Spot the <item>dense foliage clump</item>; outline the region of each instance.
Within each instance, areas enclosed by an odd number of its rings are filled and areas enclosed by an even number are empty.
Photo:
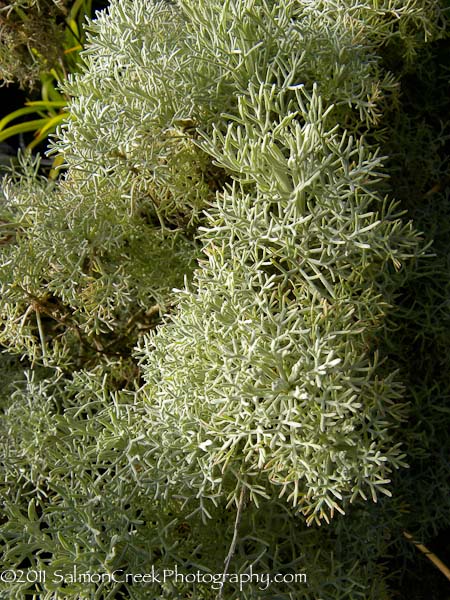
[[[421,114],[404,94],[412,70],[423,78],[445,31],[445,14],[438,2],[241,0],[115,1],[92,22],[82,68],[62,85],[70,97],[69,118],[53,141],[52,151],[65,158],[60,178],[51,181],[39,174],[39,163],[26,157],[3,182],[0,210],[0,329],[2,386],[2,499],[4,516],[0,531],[6,567],[45,571],[40,581],[1,583],[4,598],[205,598],[225,598],[388,599],[395,584],[384,562],[388,554],[404,552],[402,532],[407,529],[428,537],[447,524],[448,382],[446,378],[448,319],[435,309],[448,303],[448,253],[437,224],[448,220],[448,190],[441,174],[446,135],[433,138],[437,123],[424,121],[421,140],[434,139],[434,156],[420,184],[412,184],[406,145]],[[142,586],[105,575],[170,570],[175,566],[186,573],[305,573],[308,581],[295,584],[292,577],[266,587],[229,582],[223,587],[171,579]],[[59,578],[74,571],[105,574],[102,583]]]

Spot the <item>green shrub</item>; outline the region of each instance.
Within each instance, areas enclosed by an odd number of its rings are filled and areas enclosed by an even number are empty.
[[[411,288],[439,271],[445,296],[446,269],[430,259],[426,243],[391,194],[379,146],[387,147],[402,100],[399,83],[427,42],[442,35],[445,19],[438,3],[391,0],[314,2],[213,0],[166,2],[117,0],[90,25],[91,37],[83,54],[84,68],[63,85],[72,97],[69,121],[61,127],[52,150],[64,154],[65,171],[57,182],[38,177],[36,165],[22,160],[22,171],[4,180],[1,210],[0,342],[9,353],[2,356],[2,496],[5,518],[1,528],[5,567],[44,570],[47,581],[1,585],[4,598],[217,598],[390,599],[392,575],[382,561],[399,549],[402,530],[422,518],[429,531],[448,522],[448,517],[420,502],[419,474],[406,467],[411,455],[414,467],[437,451],[431,434],[420,436],[420,410],[443,429],[447,413],[433,414],[429,392],[422,387],[415,403],[407,346],[411,322],[434,305],[430,295],[420,306],[407,304]],[[82,581],[55,582],[55,572],[71,573],[75,565],[80,573],[141,573],[178,567],[185,572],[307,574],[307,583],[273,583],[267,589],[230,583],[223,589],[172,581],[143,586],[115,580],[88,586]],[[433,320],[432,334],[443,349],[446,332]],[[385,65],[399,65],[396,78]]]

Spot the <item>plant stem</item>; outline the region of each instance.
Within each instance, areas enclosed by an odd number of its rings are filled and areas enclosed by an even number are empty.
[[[432,552],[424,545],[420,542],[414,539],[412,535],[408,532],[404,531],[403,533],[404,537],[418,548],[441,572],[449,581],[450,579],[450,569]]]
[[[242,516],[242,512],[243,508],[246,498],[246,489],[243,485],[241,491],[237,508],[236,520],[235,520],[233,536],[228,553],[224,562],[224,569],[223,574],[225,580],[225,576],[228,572],[230,564],[235,552],[238,538],[239,528]],[[218,600],[221,600],[223,597],[223,585],[218,595]]]

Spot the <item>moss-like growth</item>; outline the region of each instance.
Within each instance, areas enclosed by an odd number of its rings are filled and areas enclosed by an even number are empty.
[[[33,88],[39,80],[41,74],[55,68],[59,69],[64,61],[64,28],[61,22],[67,14],[70,0],[14,0],[10,2],[0,2],[0,79],[4,83],[11,83],[16,82],[23,88]]]

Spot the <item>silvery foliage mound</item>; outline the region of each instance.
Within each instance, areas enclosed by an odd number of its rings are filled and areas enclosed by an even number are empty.
[[[373,183],[377,181],[380,160],[333,127],[328,129],[316,88],[308,98],[301,90],[295,97],[296,110],[281,110],[270,97],[271,91],[263,88],[241,105],[241,114],[224,136],[218,134],[206,144],[224,166],[236,172],[236,183],[224,192],[203,233],[205,260],[196,272],[193,291],[181,293],[179,312],[170,324],[148,339],[144,350],[146,415],[143,421],[156,469],[151,477],[183,494],[215,499],[224,495],[236,503],[243,486],[254,500],[279,494],[308,517],[308,521],[325,519],[357,497],[389,493],[390,472],[402,464],[402,452],[395,440],[395,431],[404,416],[399,382],[394,373],[378,369],[378,359],[370,342],[381,323],[399,270],[407,259],[417,254],[417,237],[410,226],[399,221],[394,205],[377,197]]]
[[[0,529],[6,566],[29,564],[48,573],[45,586],[19,582],[0,591],[18,599],[30,591],[43,598],[183,598],[193,593],[191,585],[74,584],[60,588],[51,581],[55,570],[148,572],[151,566],[220,572],[235,530],[235,502],[243,508],[233,569],[244,572],[252,564],[261,572],[307,571],[308,587],[274,583],[269,589],[227,587],[225,598],[260,598],[289,593],[295,598],[371,600],[390,597],[379,557],[385,555],[391,529],[403,507],[395,497],[373,510],[369,499],[389,494],[391,472],[404,464],[400,426],[406,415],[401,380],[392,363],[377,354],[377,337],[413,258],[422,253],[417,233],[400,216],[394,202],[384,198],[383,166],[373,141],[383,136],[376,126],[397,94],[395,79],[383,70],[377,52],[389,50],[407,61],[424,39],[437,35],[439,15],[436,2],[380,2],[198,1],[162,2],[117,0],[91,24],[92,36],[84,56],[85,70],[67,83],[72,117],[54,142],[67,162],[67,173],[55,184],[36,177],[36,164],[5,182],[1,219],[1,342],[23,359],[2,361],[0,369],[15,376],[9,388],[2,388],[2,501],[7,522]],[[131,346],[154,324],[153,313],[175,304],[172,287],[180,287],[193,262],[193,232],[202,219],[203,256],[193,282],[177,294],[178,312],[154,335],[146,338],[139,350],[144,386],[129,356]],[[197,598],[216,598],[209,585],[196,588]],[[328,527],[307,528],[298,511],[311,523],[332,520]],[[336,511],[350,514],[330,520]],[[30,360],[36,368],[22,373]],[[367,131],[371,144],[360,138]]]
[[[329,519],[358,496],[376,499],[379,493],[389,493],[390,472],[402,464],[402,453],[395,432],[404,415],[399,382],[391,366],[380,368],[371,341],[382,321],[404,262],[418,253],[418,239],[410,225],[400,222],[394,204],[376,193],[381,167],[376,153],[348,134],[343,125],[353,130],[376,121],[385,95],[394,92],[395,84],[390,76],[381,76],[375,49],[383,33],[387,38],[394,27],[394,19],[376,30],[389,13],[370,3],[229,3],[224,8],[207,1],[196,11],[188,1],[182,5],[195,29],[185,42],[193,52],[192,63],[209,65],[209,82],[218,80],[217,89],[227,91],[228,104],[237,97],[237,110],[227,112],[200,144],[234,178],[212,209],[203,236],[205,258],[196,273],[193,290],[180,293],[179,315],[147,340],[142,355],[146,384],[143,389],[143,437],[130,460],[147,464],[146,481],[156,482],[157,495],[172,493],[199,500],[203,513],[208,514],[207,499],[239,504],[243,490],[256,504],[260,497],[282,496],[311,523]],[[425,13],[418,7],[406,16],[410,27]]]

